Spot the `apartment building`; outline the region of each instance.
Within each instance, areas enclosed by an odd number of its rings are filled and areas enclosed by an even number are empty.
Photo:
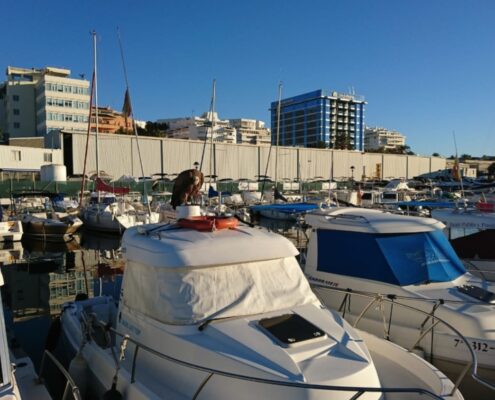
[[[237,133],[235,128],[231,126],[230,120],[220,120],[216,112],[212,114],[209,112],[203,114],[199,117],[194,116],[185,118],[163,119],[156,121],[159,123],[167,123],[169,127],[167,133],[168,137],[180,139],[205,140],[213,140],[214,142],[237,143]]]
[[[229,119],[231,126],[235,128],[237,133],[237,143],[260,144],[271,144],[271,134],[270,129],[266,128],[264,122],[259,120],[247,119],[241,118],[239,119]]]
[[[131,117],[125,117],[123,113],[112,109],[111,107],[98,107],[98,131],[102,133],[120,133],[133,134],[133,125]],[[92,110],[92,126],[91,131],[94,132],[96,131],[96,110]],[[87,130],[87,124],[86,127]]]
[[[89,81],[82,78],[72,78],[70,69],[51,67],[39,68],[22,68],[9,66],[6,70],[6,80],[0,84],[0,128],[2,132],[10,137],[24,137],[43,136],[51,130],[62,129],[72,131],[83,131],[87,129],[89,109]]]
[[[365,150],[390,149],[396,149],[405,146],[406,142],[406,137],[398,132],[390,130],[380,127],[366,127],[365,131],[364,140],[364,146]]]

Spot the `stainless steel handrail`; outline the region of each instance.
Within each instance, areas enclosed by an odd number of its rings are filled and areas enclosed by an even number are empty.
[[[217,375],[229,378],[264,384],[307,389],[346,392],[351,392],[355,393],[349,400],[357,399],[366,392],[383,393],[415,393],[428,396],[434,399],[441,400],[445,398],[426,389],[418,388],[396,388],[349,386],[340,386],[313,384],[275,380],[244,375],[215,369],[188,362],[162,353],[151,348],[139,342],[131,337],[127,334],[122,333],[111,327],[104,321],[95,320],[101,327],[108,330],[118,336],[122,337],[122,341],[127,347],[127,342],[131,342],[136,346],[157,357],[186,367],[204,372],[210,375]],[[131,383],[135,383],[135,376],[138,351],[134,351],[131,370]],[[195,394],[196,398],[202,390],[205,386],[212,376],[207,376],[198,389]]]
[[[55,365],[64,376],[66,378],[66,382],[62,398],[62,400],[66,399],[69,392],[69,388],[71,389],[72,395],[75,400],[82,400],[82,397],[78,387],[68,372],[51,352],[45,349],[42,358],[39,372],[38,377],[39,382],[42,383],[42,378],[44,370],[46,357],[48,357]]]
[[[317,286],[323,288],[339,291],[346,293],[361,294],[368,297],[374,297],[378,295],[388,299],[403,300],[408,300],[420,302],[432,303],[436,303],[440,302],[446,304],[478,305],[483,305],[484,307],[495,308],[495,303],[480,303],[480,301],[475,301],[455,300],[436,298],[430,298],[407,296],[392,294],[380,293],[339,288],[340,287],[334,287],[326,286],[324,281],[320,280],[320,279],[309,276],[310,281],[312,286]]]
[[[419,337],[415,344],[411,347],[411,351],[439,322],[445,326],[461,339],[467,348],[471,358],[456,380],[452,395],[459,386],[469,369],[471,369],[471,375],[476,381],[495,391],[495,384],[485,380],[477,374],[478,365],[477,356],[466,337],[457,329],[449,323],[431,313],[409,305],[397,302],[396,299],[419,300],[427,300],[431,303],[432,299],[419,299],[411,297],[402,297],[391,294],[387,295],[366,292],[354,291],[350,289],[345,289],[326,286],[318,283],[312,283],[312,287],[317,287],[321,289],[336,291],[349,296],[353,295],[370,298],[372,299],[365,307],[352,326],[357,327],[358,324],[373,305],[377,303],[389,302],[395,306],[402,307],[427,316],[427,320],[431,318],[433,322],[426,330],[421,332]],[[440,300],[436,300],[437,304]],[[441,300],[443,303],[447,301]]]

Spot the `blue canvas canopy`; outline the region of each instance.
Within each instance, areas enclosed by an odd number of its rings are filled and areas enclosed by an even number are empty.
[[[282,204],[271,204],[251,206],[251,211],[258,212],[262,210],[273,210],[282,213],[292,214],[293,213],[304,213],[319,208],[317,204],[309,203],[286,203]]]
[[[319,229],[317,233],[318,253],[318,271],[326,272],[378,281],[402,286],[432,282],[445,282],[450,281],[465,273],[465,269],[448,240],[440,230],[425,232],[397,234],[377,234]]]

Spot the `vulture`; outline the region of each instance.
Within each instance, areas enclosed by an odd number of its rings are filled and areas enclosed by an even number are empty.
[[[175,210],[176,207],[186,203],[190,199],[194,200],[198,196],[204,181],[203,175],[201,171],[194,169],[189,169],[191,170],[186,170],[180,173],[175,180],[172,192],[171,204]]]

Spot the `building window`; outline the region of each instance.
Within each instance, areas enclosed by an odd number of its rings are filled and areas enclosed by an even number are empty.
[[[14,128],[16,129],[20,129],[20,123],[18,122],[14,122],[13,125]]]
[[[15,161],[21,161],[21,151],[19,150],[12,150],[11,154],[12,156],[12,160]]]
[[[52,160],[52,153],[44,153],[44,162],[50,162],[51,164]]]
[[[20,115],[20,110],[19,109],[15,109],[14,107],[13,111],[13,115]]]
[[[19,99],[19,95],[13,95],[12,97],[13,101],[17,101],[15,102],[19,101],[20,97]]]

